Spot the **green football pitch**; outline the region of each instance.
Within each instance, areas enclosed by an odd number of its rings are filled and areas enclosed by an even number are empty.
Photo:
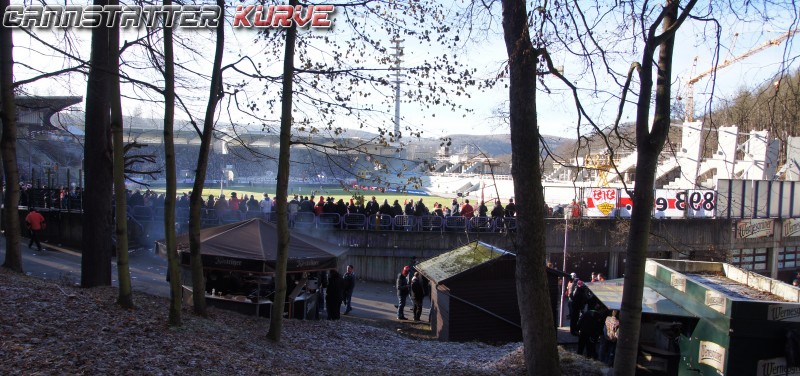
[[[341,198],[347,203],[353,197],[359,195],[363,195],[365,200],[369,201],[373,195],[381,205],[385,199],[391,204],[397,199],[401,205],[407,200],[418,201],[420,198],[430,208],[435,203],[443,204],[443,207],[451,205],[453,197],[448,197],[418,195],[399,192],[382,192],[374,190],[356,189],[344,189],[340,187],[320,186],[295,186],[290,189],[289,194],[290,199],[295,195],[310,196],[315,195],[315,202],[319,200],[319,196],[330,197],[334,197],[335,202]],[[262,199],[264,193],[267,193],[271,198],[275,196],[275,188],[263,188],[244,186],[227,186],[222,190],[217,186],[205,186],[203,192],[203,196],[213,195],[218,198],[223,193],[229,199],[232,192],[236,192],[238,198],[242,198],[244,194],[249,198],[251,194],[258,200]],[[191,188],[178,188],[178,194],[191,191]],[[166,190],[162,187],[157,187],[151,190],[158,192],[163,192]],[[474,202],[480,199],[474,198],[469,201]]]

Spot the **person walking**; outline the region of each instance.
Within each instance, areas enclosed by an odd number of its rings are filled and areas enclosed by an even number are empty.
[[[356,278],[355,277],[353,265],[347,265],[346,272],[343,277],[343,284],[344,290],[343,295],[345,307],[345,315],[352,311],[351,303],[352,295],[354,290]]]
[[[415,272],[413,277],[411,281],[411,295],[413,306],[413,317],[414,321],[420,321],[422,312],[423,305],[423,301],[425,294],[425,290],[422,278],[419,273],[420,272]]]
[[[340,319],[340,309],[342,301],[343,291],[343,281],[341,276],[337,270],[333,269],[329,271],[328,282],[326,293],[326,307],[328,320],[336,320]]]
[[[408,320],[404,315],[404,310],[409,292],[409,287],[407,278],[410,270],[410,266],[405,266],[400,274],[399,273],[396,279],[396,287],[398,300],[397,309],[397,319],[400,320]]]
[[[32,247],[34,243],[37,245],[38,251],[43,251],[42,247],[39,240],[39,232],[46,228],[46,223],[44,218],[35,208],[31,208],[30,213],[25,217],[26,224],[30,234],[29,248],[33,248]]]

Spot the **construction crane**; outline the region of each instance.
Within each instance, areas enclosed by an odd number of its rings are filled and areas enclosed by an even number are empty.
[[[601,187],[609,187],[608,176],[609,172],[618,161],[612,161],[610,155],[606,153],[594,154],[586,155],[584,161],[584,168],[591,170],[595,170],[597,174],[597,184]]]
[[[694,84],[703,78],[715,72],[732,64],[747,58],[759,52],[774,46],[779,45],[784,41],[793,36],[799,29],[794,29],[789,31],[774,39],[772,39],[736,57],[725,61],[689,79],[686,86],[686,115],[685,119],[688,123],[694,121],[694,107],[693,88]]]

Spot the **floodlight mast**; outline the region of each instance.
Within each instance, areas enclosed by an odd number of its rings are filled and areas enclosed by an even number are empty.
[[[394,70],[395,98],[395,107],[394,130],[394,137],[396,140],[400,138],[400,85],[405,75],[401,73],[402,68],[401,67],[402,60],[401,58],[404,54],[401,44],[405,40],[400,38],[396,35],[391,41],[394,45],[389,48],[395,50],[391,56],[394,58],[394,66],[390,69]]]
[[[779,45],[784,41],[793,36],[799,29],[796,28],[788,31],[776,38],[768,41],[740,55],[729,60],[726,60],[719,64],[689,79],[686,86],[686,111],[685,118],[686,122],[694,122],[694,107],[693,88],[694,84],[703,78],[717,71],[749,57],[768,48]]]

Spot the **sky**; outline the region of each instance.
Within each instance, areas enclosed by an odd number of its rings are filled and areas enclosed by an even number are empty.
[[[428,107],[428,103],[404,101],[401,105],[402,125],[422,130],[425,137],[438,137],[450,134],[470,134],[474,135],[509,133],[508,126],[496,113],[507,105],[507,79],[500,79],[499,84],[488,90],[468,90],[469,97],[450,95],[459,105],[472,111],[455,111],[443,106]],[[792,37],[789,42],[769,48],[718,72],[716,82],[707,77],[696,84],[694,92],[697,112],[702,112],[701,106],[707,105],[713,82],[716,95],[726,97],[734,95],[737,90],[754,87],[770,80],[786,56],[797,56]],[[490,79],[503,70],[506,54],[500,23],[496,21],[480,24],[480,30],[446,53],[467,67],[475,69],[474,78]],[[686,94],[679,92],[688,78],[713,67],[713,33],[708,26],[694,22],[686,24],[677,35],[673,70],[674,96]],[[613,82],[601,79],[595,88],[588,79],[583,64],[566,52],[554,49],[553,58],[557,66],[564,66],[564,74],[580,88],[582,99],[593,119],[602,126],[610,124],[617,112],[619,89]],[[542,80],[551,90],[550,94],[540,91],[536,98],[541,133],[548,135],[575,138],[577,117],[570,91],[552,77],[546,77]],[[775,20],[775,25],[746,25],[733,19],[722,19],[720,60],[735,57],[779,35],[791,26],[788,20]],[[45,71],[61,68],[69,63],[19,30],[15,34],[15,59],[19,64],[15,69],[17,80],[30,77],[34,69]],[[257,41],[254,31],[228,28],[225,60],[227,64],[244,54],[254,56],[276,75],[280,67],[280,53]],[[199,52],[194,54],[178,51],[178,59],[200,72],[207,72],[214,54],[209,32],[180,30],[179,35],[186,37]],[[43,95],[85,95],[85,77],[80,74],[39,81],[25,88],[29,93]],[[394,115],[394,108],[384,103],[393,101],[393,89],[377,88],[374,96],[352,102],[356,105],[376,105],[381,111],[365,115],[367,122],[390,123]],[[129,96],[150,98],[155,102],[140,102],[124,99],[125,114],[152,117],[160,117],[159,96],[146,90],[129,87],[124,90]],[[406,37],[403,67],[418,66],[444,52],[439,47],[425,45]],[[88,59],[89,31],[73,29],[69,31],[80,42],[70,45],[55,32],[39,31],[49,42]],[[184,95],[195,113],[201,113],[207,96],[207,85],[202,74],[187,80]],[[141,79],[157,83],[150,65],[139,55],[126,58],[127,69],[141,75]],[[243,91],[260,103],[277,90],[275,85],[265,87],[258,83],[249,83]],[[642,58],[637,54],[618,55],[614,68],[624,71],[631,62]],[[237,122],[246,121],[238,114],[222,111],[221,120]],[[314,51],[324,60],[333,52],[319,45]],[[331,38],[344,38],[345,31],[335,26],[330,32]],[[388,46],[391,35],[377,34],[370,36]],[[351,118],[339,117],[336,122],[346,127],[356,123]],[[631,105],[621,118],[623,122],[634,120]],[[124,40],[134,40],[137,32],[129,30],[123,36]],[[403,84],[403,93],[414,87],[414,81]],[[387,67],[372,63],[368,67],[378,69]],[[455,1],[451,13],[459,6]],[[589,129],[583,121],[582,131]],[[177,117],[186,117],[179,112]],[[309,116],[307,107],[304,114]]]

